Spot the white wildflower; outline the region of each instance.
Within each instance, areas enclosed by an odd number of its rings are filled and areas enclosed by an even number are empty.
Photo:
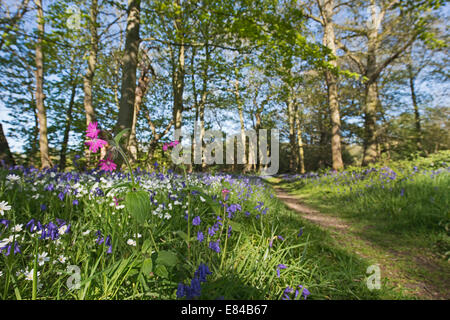
[[[11,209],[11,206],[7,204],[9,203],[5,201],[1,201],[3,202],[0,202],[0,215],[4,216],[4,211],[7,211]]]
[[[38,262],[39,266],[41,266],[46,262],[50,260],[51,259],[47,257],[48,253],[46,252],[43,253],[38,255]]]
[[[20,180],[20,176],[13,174],[8,174],[6,177],[6,179],[12,182],[18,181]]]
[[[136,246],[136,241],[132,239],[128,239],[127,242],[128,245],[132,246]]]
[[[61,255],[58,257],[58,261],[63,264],[65,263],[67,258],[63,255]]]

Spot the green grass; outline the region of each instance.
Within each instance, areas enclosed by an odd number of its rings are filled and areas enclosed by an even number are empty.
[[[403,274],[413,282],[427,283],[433,290],[433,298],[449,298],[449,267],[450,241],[448,230],[450,218],[449,213],[450,175],[446,163],[433,162],[433,168],[414,168],[415,162],[392,163],[390,167],[379,167],[369,172],[362,169],[354,169],[335,174],[312,175],[299,177],[295,180],[275,180],[271,182],[289,191],[303,202],[324,213],[343,219],[352,226],[353,243],[350,243],[345,235],[341,235],[340,247],[350,251],[357,251],[362,255],[380,263],[395,265],[395,270]],[[391,282],[404,289],[408,286],[406,279],[392,274]],[[418,294],[419,299],[425,297]],[[334,236],[339,239],[339,235]]]

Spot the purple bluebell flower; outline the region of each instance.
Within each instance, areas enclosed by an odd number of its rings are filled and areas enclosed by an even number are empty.
[[[218,241],[210,241],[209,246],[209,248],[213,250],[218,253],[220,253],[221,250],[219,245],[220,239],[216,240]]]
[[[228,227],[227,236],[229,238],[231,236],[232,228],[231,226]]]
[[[238,204],[233,204],[229,205],[227,209],[228,217],[228,218],[232,219],[237,210],[241,211],[241,206]]]
[[[181,298],[185,296],[186,296],[186,287],[183,283],[179,283],[178,286],[176,294],[177,298]]]
[[[79,204],[79,201],[76,199],[74,199],[72,203],[73,206],[75,206]]]
[[[201,220],[199,216],[197,216],[193,219],[192,223],[194,226],[198,226],[200,224]]]
[[[277,236],[277,238],[283,241],[285,240],[282,236],[278,235],[280,236]]]
[[[58,228],[53,222],[51,222],[47,224],[47,235],[52,239],[50,240],[55,240],[59,237],[59,233]]]
[[[58,195],[58,197],[62,202],[64,200],[65,194],[62,192],[61,191]]]
[[[1,252],[6,251],[4,254],[5,256],[9,256],[10,254],[11,249],[12,245],[10,244],[8,245],[4,246],[6,247],[1,248]]]
[[[282,269],[286,269],[287,267],[287,266],[283,264],[279,264],[277,267],[277,276],[279,279],[280,275],[280,270]]]
[[[4,226],[7,228],[8,228],[10,223],[10,220],[4,219],[0,219],[0,224],[6,225]]]
[[[25,228],[29,228],[30,232],[33,232],[33,230],[35,226],[35,220],[34,218],[32,219],[26,224]]]
[[[58,227],[60,227],[66,224],[66,222],[62,219],[56,218],[56,221],[58,225]]]
[[[302,236],[303,232],[303,228],[300,228],[299,233],[297,236],[299,237]]]
[[[199,282],[206,282],[206,276],[212,274],[212,272],[211,272],[206,264],[201,263],[198,268],[194,275],[196,277],[201,281]]]
[[[204,240],[204,236],[202,232],[200,231],[198,231],[197,235],[197,239],[200,243],[201,242]]]
[[[22,253],[20,249],[20,245],[16,242],[14,244],[14,255],[20,253]]]
[[[41,204],[40,207],[41,211],[45,211],[47,208],[48,207],[44,204]]]
[[[112,253],[112,248],[111,237],[108,235],[105,241],[105,245],[109,247],[108,248],[107,253],[110,254]]]

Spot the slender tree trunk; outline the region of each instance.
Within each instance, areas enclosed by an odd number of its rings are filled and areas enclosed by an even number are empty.
[[[302,138],[301,119],[300,120],[301,112],[299,106],[297,106],[295,114],[295,118],[297,135],[298,156],[300,173],[303,174],[305,173],[304,155],[304,151]]]
[[[76,79],[72,79],[72,87],[70,99],[68,107],[66,114],[66,120],[64,133],[63,140],[61,148],[60,155],[59,170],[63,172],[66,166],[66,157],[69,139],[70,130],[73,117],[72,113],[75,100],[76,90],[78,85]]]
[[[411,65],[408,65],[409,84],[410,86],[411,97],[414,110],[415,121],[416,135],[417,133],[416,143],[419,150],[422,150],[422,135],[421,120],[419,108],[417,100],[416,92],[415,87],[415,79]]]
[[[362,165],[365,166],[376,161],[378,156],[377,143],[377,131],[376,124],[377,118],[376,113],[378,101],[377,82],[378,76],[379,74],[377,70],[377,52],[379,45],[379,41],[378,32],[382,17],[378,14],[375,3],[372,0],[371,5],[371,18],[372,24],[368,31],[368,44],[367,59],[366,76],[369,80],[365,83],[365,106],[364,104],[365,122],[364,153]]]
[[[257,110],[255,113],[255,118],[256,122],[255,127],[257,138],[257,144],[256,149],[257,147],[257,152],[258,158],[256,162],[255,160],[254,170],[256,171],[258,167],[261,171],[263,166],[261,161],[263,157],[262,152],[259,147],[259,143],[260,137],[259,132],[261,128],[261,110],[257,109]]]
[[[38,39],[36,45],[36,54],[35,58],[36,68],[36,107],[38,111],[39,129],[39,142],[41,162],[41,168],[52,167],[52,163],[49,156],[49,151],[47,133],[47,121],[46,112],[44,104],[44,95],[43,91],[44,75],[44,62],[43,49],[44,23],[44,17],[42,5],[42,0],[35,0],[38,14]]]
[[[39,150],[39,120],[37,115],[37,111],[36,104],[34,88],[30,85],[28,88],[30,96],[30,106],[32,111],[33,109],[34,127],[33,133],[32,135],[30,151],[25,162],[27,166],[31,164],[32,165],[37,166],[37,154]]]
[[[174,23],[177,34],[177,38],[180,43],[178,51],[177,59],[175,63],[176,65],[174,69],[173,82],[172,84],[173,88],[173,94],[174,98],[173,105],[173,115],[174,129],[176,130],[181,129],[182,123],[183,101],[184,84],[185,68],[185,50],[184,41],[183,20],[182,13],[177,15]],[[176,0],[177,7],[181,7],[181,0]]]
[[[238,109],[239,116],[240,122],[240,128],[241,142],[243,149],[242,159],[241,160],[244,165],[243,173],[247,172],[251,169],[251,165],[249,160],[247,163],[246,149],[245,126],[244,119],[243,106],[242,101],[240,97],[239,87],[238,72],[238,71],[235,65],[235,71],[236,79],[234,83],[235,87],[235,96]]]
[[[208,92],[208,69],[210,61],[210,49],[207,41],[206,40],[205,49],[205,60],[203,72],[203,77],[202,94],[199,107],[200,133],[200,140],[202,144],[202,155],[206,155],[206,146],[203,141],[205,134],[205,108]],[[202,171],[206,171],[206,160],[204,157],[202,160]]]
[[[86,126],[91,123],[96,121],[95,111],[93,106],[92,97],[92,89],[96,66],[97,63],[98,45],[99,38],[98,37],[97,19],[98,13],[98,4],[97,0],[92,0],[90,10],[89,30],[90,32],[90,47],[88,61],[88,66],[85,74],[83,83],[84,95],[84,105],[86,116]]]
[[[123,67],[121,91],[120,106],[118,120],[116,124],[115,131],[117,133],[126,128],[131,128],[133,120],[136,91],[136,74],[138,59],[138,53],[140,41],[139,33],[140,23],[140,0],[128,0],[128,13],[126,34],[125,47],[123,58]],[[125,134],[121,144],[125,150],[126,148],[130,134],[129,132]],[[121,159],[117,162],[121,165]]]
[[[3,162],[7,165],[15,165],[15,162],[11,152],[5,135],[4,134],[2,125],[0,122],[0,165],[4,163]]]
[[[376,161],[378,153],[377,149],[376,120],[376,109],[378,101],[376,83],[371,82],[366,85],[365,102],[365,132],[364,155],[362,165],[365,166]]]
[[[331,70],[325,70],[325,76],[327,85],[328,101],[330,112],[332,129],[331,127],[331,139],[332,165],[334,170],[339,170],[343,168],[342,152],[341,147],[341,135],[340,131],[341,123],[339,108],[337,77]],[[323,44],[329,48],[334,56],[336,56],[336,50],[334,26],[332,19],[334,14],[334,0],[324,0],[322,7],[323,27],[324,27]],[[330,63],[333,67],[337,66],[336,60],[331,60]]]
[[[294,105],[294,101],[290,96],[289,99],[286,103],[288,111],[289,136],[290,151],[289,164],[289,169],[291,173],[295,172],[296,164],[296,147],[295,126],[295,118]]]
[[[148,86],[150,82],[150,77],[149,72],[152,68],[149,61],[147,64],[142,66],[141,74],[139,78],[138,85],[136,88],[134,108],[133,118],[132,123],[129,140],[128,146],[128,150],[130,155],[130,160],[133,164],[137,162],[138,150],[138,143],[136,134],[136,130],[138,118],[138,116],[143,99],[148,89]]]

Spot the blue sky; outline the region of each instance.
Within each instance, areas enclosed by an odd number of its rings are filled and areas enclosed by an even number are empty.
[[[429,106],[448,106],[450,99],[450,83],[446,82],[447,83],[426,82],[418,80],[418,91],[426,94],[431,96],[433,99]],[[9,146],[13,152],[21,152],[23,148],[24,141],[22,141],[9,137],[9,133],[11,129],[10,125],[4,122],[12,118],[8,115],[8,111],[2,101],[0,101],[0,120],[3,126],[4,131],[8,139]],[[239,124],[230,120],[225,122],[224,126],[234,131],[238,130]],[[450,10],[450,4],[446,4],[442,10],[444,11],[444,15],[448,17]],[[407,105],[410,98],[407,94],[404,98]],[[358,119],[348,119],[351,121],[358,121]],[[10,0],[6,3],[13,3],[15,2]]]

